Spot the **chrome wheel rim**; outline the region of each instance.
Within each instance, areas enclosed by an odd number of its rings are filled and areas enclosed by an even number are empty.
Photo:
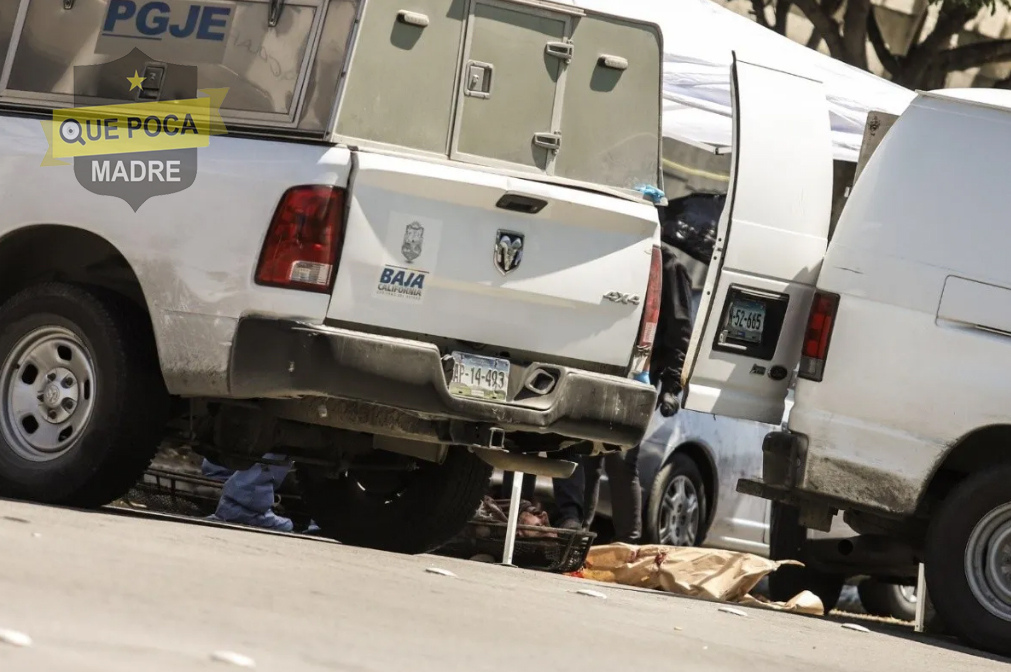
[[[21,338],[4,361],[0,374],[4,405],[0,426],[5,442],[20,457],[37,463],[57,459],[72,449],[87,426],[93,413],[96,390],[93,357],[81,340],[67,328],[55,326],[37,328]]]
[[[664,493],[660,509],[660,543],[676,546],[693,546],[698,536],[700,517],[698,492],[688,476],[680,475],[673,478]]]
[[[981,519],[972,532],[966,547],[964,563],[966,575],[970,589],[977,600],[987,611],[1003,620],[1011,622],[1011,502],[994,509]]]
[[[909,586],[903,585],[899,587],[900,593],[903,599],[912,604],[917,603],[916,586]]]

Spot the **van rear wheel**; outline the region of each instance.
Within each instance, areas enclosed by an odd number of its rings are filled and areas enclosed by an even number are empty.
[[[402,553],[424,553],[438,548],[459,533],[476,512],[487,490],[493,468],[463,447],[453,447],[448,450],[443,464],[419,461],[414,471],[350,470],[339,478],[327,478],[323,470],[306,465],[298,466],[298,479],[307,511],[326,535],[348,544]]]
[[[965,479],[943,500],[928,529],[925,570],[929,594],[938,615],[955,635],[972,646],[1002,655],[1011,655],[1011,463],[979,472]]]
[[[862,606],[867,613],[876,616],[893,618],[906,621],[914,621],[916,614],[917,597],[914,586],[909,586],[893,583],[884,582],[873,578],[861,581],[857,588]]]

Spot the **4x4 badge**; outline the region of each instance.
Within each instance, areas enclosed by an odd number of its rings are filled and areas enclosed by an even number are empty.
[[[497,230],[493,259],[496,267],[503,275],[507,274],[516,269],[522,261],[524,242],[524,235],[520,233],[506,230]]]

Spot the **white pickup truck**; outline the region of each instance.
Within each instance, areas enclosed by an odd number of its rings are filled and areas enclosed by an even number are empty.
[[[166,435],[226,464],[250,465],[268,451],[294,459],[314,517],[324,529],[351,543],[411,552],[431,549],[455,533],[476,508],[494,465],[542,474],[568,474],[571,464],[537,456],[578,444],[624,449],[640,441],[655,407],[656,391],[633,379],[647,364],[658,311],[662,36],[655,26],[539,0],[10,0],[0,8],[0,495],[61,504],[99,507],[118,497],[137,480]],[[95,169],[95,156],[74,156],[74,167],[42,165],[48,151],[114,139],[93,137],[89,121],[66,116],[84,106],[160,103],[227,88],[220,116],[226,127],[192,155],[173,154],[189,186],[172,194],[148,176]]]

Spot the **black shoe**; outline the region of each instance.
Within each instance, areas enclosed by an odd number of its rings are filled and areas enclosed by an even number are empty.
[[[583,528],[582,523],[576,519],[572,518],[564,518],[555,525],[556,528],[561,529],[577,531],[581,531]]]

